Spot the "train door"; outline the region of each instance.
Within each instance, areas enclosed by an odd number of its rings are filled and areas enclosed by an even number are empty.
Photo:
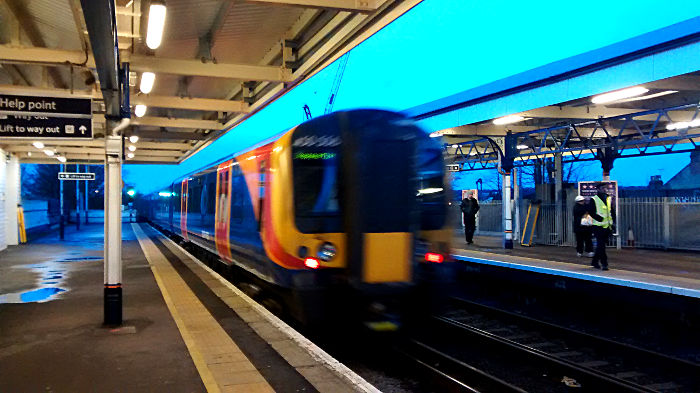
[[[215,240],[217,251],[220,257],[227,261],[232,261],[230,246],[230,228],[231,206],[231,196],[232,170],[233,160],[222,163],[217,167],[216,190],[215,232]]]
[[[342,129],[342,165],[344,216],[344,225],[347,233],[348,265],[355,282],[365,284],[410,282],[412,278],[413,250],[414,235],[418,228],[418,207],[416,201],[416,179],[415,158],[417,150],[417,142],[414,129],[398,127],[383,119],[373,119],[368,115],[367,118],[350,118]]]
[[[263,159],[260,161],[259,174],[259,206],[258,213],[259,211],[258,224],[258,231],[262,233],[264,203],[265,193],[266,171],[267,159]]]
[[[188,189],[188,179],[184,179],[181,183],[181,195],[180,204],[181,202],[180,211],[180,227],[182,236],[185,240],[189,241],[187,230],[187,216],[188,196],[189,198]]]

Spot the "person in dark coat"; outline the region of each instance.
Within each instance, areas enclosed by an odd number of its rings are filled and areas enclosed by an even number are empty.
[[[589,207],[590,214],[593,219],[593,232],[597,243],[591,265],[595,268],[604,270],[608,270],[608,263],[606,251],[606,244],[610,236],[615,230],[615,210],[612,203],[612,198],[608,196],[602,183],[599,184],[597,194],[591,200]]]
[[[582,225],[582,219],[589,216],[589,207],[584,197],[579,195],[575,199],[575,203],[573,207],[573,229],[576,239],[576,248],[577,256],[579,257],[583,256],[584,252],[587,257],[593,257],[592,232],[592,222],[588,225]]]
[[[466,198],[462,200],[460,207],[463,214],[463,221],[465,228],[465,239],[468,244],[473,244],[473,237],[476,227],[476,215],[479,209],[478,201],[474,197],[473,191],[469,191]]]

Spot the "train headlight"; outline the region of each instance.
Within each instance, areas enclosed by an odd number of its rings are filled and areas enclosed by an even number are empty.
[[[332,243],[328,242],[321,244],[317,253],[317,257],[321,260],[325,262],[329,261],[335,257],[336,253],[336,247]]]

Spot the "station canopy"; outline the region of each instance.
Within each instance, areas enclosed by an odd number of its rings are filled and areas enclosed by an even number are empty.
[[[150,0],[116,0],[117,32],[121,63],[129,62],[132,117],[131,125],[124,133],[126,138],[136,134],[139,138],[132,156],[127,163],[179,163],[315,73],[414,6],[421,0],[167,0],[165,28],[161,45],[153,51],[145,44]],[[43,140],[44,146],[73,163],[99,163],[104,160],[105,108],[95,68],[95,63],[80,0],[0,0],[0,94],[39,95],[50,97],[88,97],[93,99],[93,140]],[[56,159],[45,155],[28,140],[6,140],[0,140],[0,147],[19,156],[24,163],[57,163]],[[155,82],[150,94],[140,93],[140,83],[144,72],[155,73]],[[134,116],[135,105],[145,105],[148,109],[143,117]]]
[[[506,135],[511,134],[516,165],[526,165],[532,161],[550,158],[559,152],[566,161],[589,160],[600,159],[601,151],[608,150],[617,157],[638,156],[684,152],[695,150],[700,142],[700,71],[604,93],[550,105],[473,123],[461,125],[433,132],[430,136],[443,138],[448,163],[461,165],[460,170],[493,168],[504,150]]]

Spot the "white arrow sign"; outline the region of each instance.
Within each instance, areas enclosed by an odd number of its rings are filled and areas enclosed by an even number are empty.
[[[79,127],[79,132],[80,130],[81,134],[85,134],[86,130],[87,132],[87,127],[85,127],[84,125]]]

